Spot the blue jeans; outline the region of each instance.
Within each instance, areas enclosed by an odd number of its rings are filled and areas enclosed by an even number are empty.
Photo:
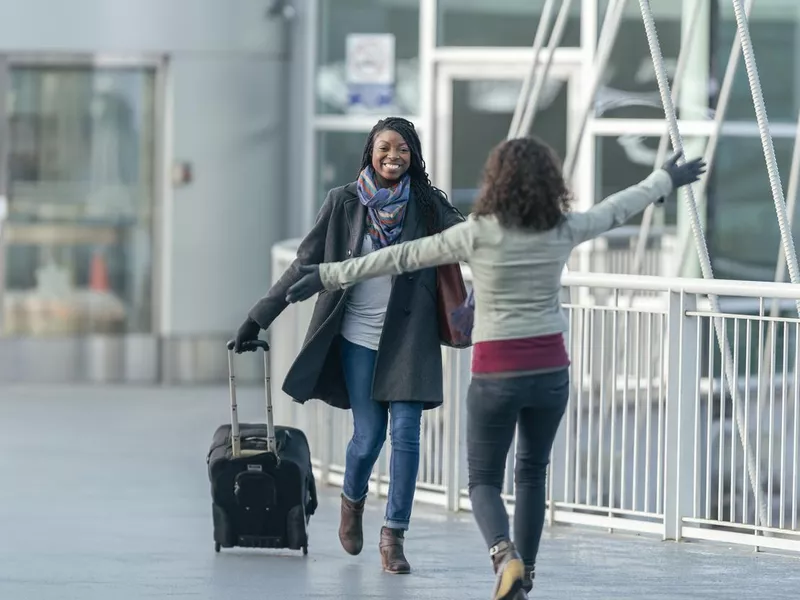
[[[423,404],[419,402],[398,402],[384,403],[375,401],[371,394],[377,351],[355,344],[341,338],[341,351],[344,375],[353,415],[354,433],[347,447],[343,491],[344,496],[355,503],[366,498],[370,476],[386,439],[387,424],[391,413],[391,434],[392,448],[390,460],[390,483],[385,515],[385,526],[396,529],[408,530],[412,510],[419,464],[420,426]]]
[[[469,479],[469,491],[474,517],[489,549],[500,541],[509,540],[509,520],[501,495],[507,457],[516,427],[518,431],[515,473],[515,488],[514,542],[526,565],[533,566],[537,556],[544,523],[546,491],[546,472],[553,443],[569,400],[569,372],[567,368],[554,372],[498,378],[472,378],[467,397],[467,444]]]

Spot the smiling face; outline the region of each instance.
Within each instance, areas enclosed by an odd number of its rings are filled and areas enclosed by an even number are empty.
[[[411,163],[411,152],[408,145],[402,136],[394,130],[384,130],[375,135],[372,153],[372,166],[377,176],[377,182],[383,187],[388,187],[398,181],[408,170]]]

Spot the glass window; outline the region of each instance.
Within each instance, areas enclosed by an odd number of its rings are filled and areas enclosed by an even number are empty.
[[[652,174],[660,139],[658,137],[634,135],[599,136],[596,141],[596,169],[595,186],[596,192],[593,201],[597,203],[609,196],[641,181]],[[659,215],[656,220],[667,226],[675,226],[677,217],[677,204],[673,195],[672,201],[665,202],[662,208],[658,208]],[[627,225],[640,225],[642,217],[640,214],[630,220]],[[671,151],[671,145],[668,150],[668,156]]]
[[[771,122],[780,121],[795,122],[800,104],[800,25],[800,12],[795,4],[781,0],[760,0],[754,8],[749,19],[749,26],[768,116]],[[723,1],[719,6],[720,16],[715,46],[718,58],[714,61],[716,78],[721,84],[737,28],[732,3]],[[730,120],[755,120],[755,114],[744,60],[740,57],[726,118]]]
[[[41,68],[15,68],[10,71],[8,114],[9,126],[9,222],[5,237],[5,279],[4,334],[9,335],[150,332],[152,327],[151,274],[152,219],[154,187],[155,123],[154,71],[147,69]]]
[[[645,179],[653,172],[659,144],[659,136],[620,135],[597,137],[595,143],[596,168],[595,175],[595,194],[591,201],[596,203]],[[672,193],[662,205],[656,205],[642,269],[642,274],[663,276],[674,274],[675,263],[674,254],[677,243],[677,217],[682,196]],[[600,272],[632,273],[643,213],[639,213],[623,225],[605,235],[606,245],[602,252],[593,251],[591,255],[591,269]],[[688,154],[695,157],[700,140],[687,137],[684,141]]]
[[[781,0],[764,0],[752,13],[749,24],[768,113],[771,121],[795,121],[800,103],[800,82],[797,65],[800,54],[800,14],[791,3]],[[607,71],[607,80],[598,94],[597,111],[599,116],[614,118],[662,118],[663,114],[654,72],[640,12],[636,3],[628,3]],[[708,26],[702,19],[697,26],[695,48],[700,44],[700,52],[707,49],[709,54],[708,77],[691,64],[682,85],[684,90],[694,88],[694,100],[687,101],[684,96],[682,111],[684,118],[713,118],[713,113],[707,106],[715,107],[736,31],[736,23],[731,2],[716,3]],[[680,3],[669,0],[654,0],[650,3],[654,11],[659,39],[671,83],[680,50],[682,19],[694,17]],[[726,118],[730,120],[754,120],[754,111],[746,71],[741,57]],[[601,19],[608,7],[609,0],[601,0],[599,4]],[[696,80],[702,74],[703,80]]]
[[[628,2],[607,66],[604,80],[598,91],[596,99],[596,113],[598,117],[617,118],[662,119],[664,114],[649,48],[638,3]],[[652,0],[651,5],[655,15],[660,44],[671,85],[681,42],[681,14],[680,3],[673,0]],[[600,0],[599,5],[598,36],[610,0]]]
[[[492,148],[506,138],[510,126],[522,83],[519,79],[487,79],[453,80],[451,183],[450,202],[465,214],[471,212],[478,190],[485,162]],[[550,78],[544,87],[541,101],[531,132],[551,145],[562,161],[566,150],[568,84],[564,79]]]
[[[379,108],[377,112],[383,113],[416,114],[419,106],[418,65],[419,43],[419,0],[320,0],[318,12],[318,47],[316,85],[316,109],[318,114],[343,114],[351,112],[345,66],[347,39],[349,34],[393,34],[395,42],[395,71],[394,106]]]
[[[358,176],[368,132],[318,132],[317,139],[319,157],[317,170],[318,176],[316,190],[316,207],[320,208],[329,190],[356,180]]]
[[[546,0],[499,0],[492,2],[481,0],[438,0],[437,43],[441,46],[451,46],[524,47],[532,45],[544,4]],[[562,46],[580,47],[580,0],[573,0],[562,40]],[[550,24],[551,31],[558,10],[557,6]]]
[[[772,195],[760,140],[756,137],[721,137],[709,187],[708,228],[709,246],[716,278],[773,281],[780,242],[780,237]],[[787,182],[794,140],[776,137],[774,146],[783,185]],[[795,219],[794,238],[800,240],[800,220]]]

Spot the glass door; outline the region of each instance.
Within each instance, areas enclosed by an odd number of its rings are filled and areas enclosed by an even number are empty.
[[[455,206],[465,214],[469,213],[474,202],[485,161],[491,149],[506,138],[524,78],[529,68],[529,63],[475,64],[459,63],[438,64],[436,79],[436,158],[433,183],[446,192]],[[540,96],[539,107],[531,132],[551,145],[563,160],[567,148],[568,118],[575,94],[578,65],[554,63]]]
[[[157,150],[157,64],[123,63],[21,61],[12,56],[0,60],[0,194],[7,200],[1,240],[2,336],[14,337],[110,334],[152,334],[153,312],[152,279],[153,215],[156,191]]]

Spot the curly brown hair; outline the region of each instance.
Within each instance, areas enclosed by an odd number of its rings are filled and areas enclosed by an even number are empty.
[[[490,154],[484,167],[482,185],[472,213],[478,216],[494,215],[503,227],[530,229],[541,231],[553,229],[563,220],[570,207],[571,195],[563,178],[560,162],[555,152],[544,142],[534,137],[527,137],[505,141],[496,146]]]

